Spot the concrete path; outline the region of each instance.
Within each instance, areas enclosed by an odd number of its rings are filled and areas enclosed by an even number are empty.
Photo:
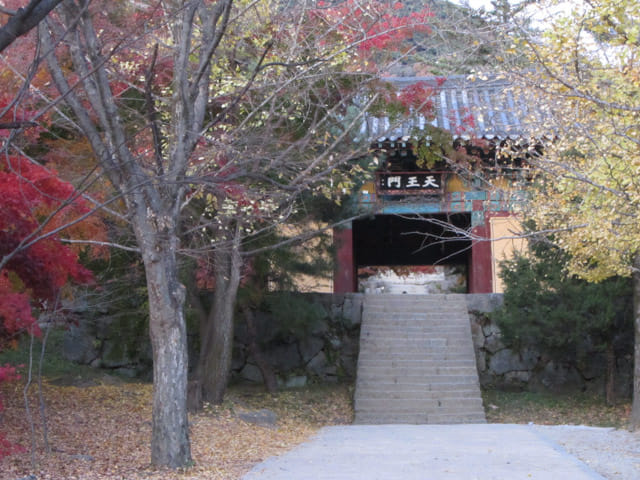
[[[247,480],[418,480],[585,480],[604,479],[570,454],[532,428],[524,425],[486,424],[469,425],[374,425],[326,427],[313,439],[282,456],[272,458],[258,465],[243,478]]]

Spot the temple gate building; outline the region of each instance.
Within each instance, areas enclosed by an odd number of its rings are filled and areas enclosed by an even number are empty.
[[[527,161],[531,152],[538,154],[542,148],[532,142],[534,126],[542,124],[542,113],[531,108],[506,80],[498,78],[473,80],[463,75],[443,79],[408,77],[387,79],[399,89],[420,82],[433,85],[433,116],[414,115],[398,125],[392,125],[390,118],[368,116],[362,126],[362,133],[372,140],[372,152],[378,164],[374,179],[364,184],[357,193],[358,208],[366,214],[345,228],[335,229],[336,265],[334,275],[334,292],[399,293],[489,293],[501,291],[499,261],[516,249],[522,248],[523,240],[516,238],[519,225],[513,208],[525,198],[512,187],[530,176]],[[511,154],[504,155],[505,147],[510,147]]]

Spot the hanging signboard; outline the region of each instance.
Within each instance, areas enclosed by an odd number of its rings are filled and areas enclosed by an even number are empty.
[[[417,194],[421,195],[430,194],[439,194],[443,192],[443,182],[444,180],[442,172],[377,172],[377,185],[379,194],[386,195],[400,194],[401,195],[412,195]]]

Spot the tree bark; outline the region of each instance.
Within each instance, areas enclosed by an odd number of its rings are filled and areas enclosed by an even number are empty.
[[[28,5],[17,10],[15,14],[11,16],[7,23],[0,28],[0,53],[15,41],[18,37],[27,33],[48,15],[62,0],[31,0]]]
[[[206,324],[201,326],[201,342],[197,374],[202,390],[202,400],[215,404],[220,404],[223,400],[230,374],[234,329],[233,319],[242,263],[239,250],[239,231],[232,245],[227,248],[219,248],[214,251],[215,276],[216,280],[213,304]]]
[[[640,255],[635,255],[633,263],[634,270],[633,277],[633,301],[634,323],[634,371],[632,408],[631,412],[630,427],[637,431],[640,427]]]
[[[111,93],[109,73],[102,63],[105,59],[101,51],[100,44],[89,15],[74,2],[63,2],[61,15],[65,28],[72,25],[73,44],[69,50],[74,69],[83,78],[82,89],[86,95],[86,102],[71,88],[62,68],[50,47],[55,44],[49,29],[44,24],[40,30],[43,51],[50,51],[47,61],[53,81],[74,113],[79,126],[90,142],[97,158],[115,189],[122,194],[144,263],[149,301],[149,326],[153,355],[153,371],[154,379],[152,421],[151,460],[154,465],[176,468],[189,466],[192,462],[189,439],[187,408],[187,371],[188,366],[186,324],[184,315],[185,289],[178,279],[178,267],[176,257],[179,245],[178,230],[180,208],[186,189],[179,185],[175,178],[183,178],[189,152],[186,139],[182,138],[178,141],[178,153],[170,157],[172,177],[162,179],[151,177],[143,162],[128,149],[129,135],[120,116],[116,100]],[[173,115],[172,123],[177,125],[181,116]],[[55,31],[62,25],[52,25],[50,31]]]
[[[606,376],[605,399],[607,405],[611,406],[615,405],[616,398],[615,394],[616,360],[614,344],[612,338],[606,347]]]
[[[150,316],[150,335],[153,353],[153,397],[152,420],[151,460],[154,465],[161,465],[175,468],[189,466],[192,462],[190,448],[187,409],[187,374],[188,364],[186,324],[184,314],[185,288],[178,280],[178,273],[176,257],[177,236],[165,233],[149,231],[149,222],[145,222],[143,233],[138,224],[136,230],[143,255],[147,280]]]

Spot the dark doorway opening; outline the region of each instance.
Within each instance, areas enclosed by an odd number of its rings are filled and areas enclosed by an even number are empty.
[[[400,267],[441,266],[452,267],[464,272],[464,284],[459,287],[465,291],[468,289],[468,273],[471,263],[471,240],[468,233],[471,227],[471,215],[466,213],[405,216],[401,215],[380,215],[353,222],[354,263],[358,273],[365,267]]]

